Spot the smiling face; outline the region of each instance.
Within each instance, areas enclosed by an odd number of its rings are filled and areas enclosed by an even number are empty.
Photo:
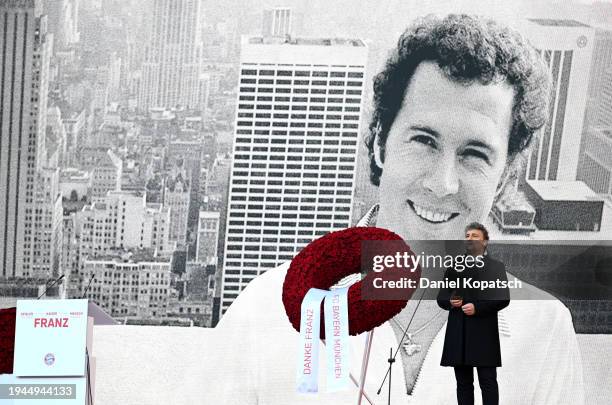
[[[377,226],[392,230],[406,239],[463,239],[465,226],[472,222],[483,222],[492,207],[497,186],[506,166],[508,142],[512,119],[514,92],[510,85],[503,83],[484,85],[477,83],[466,85],[450,81],[435,63],[423,62],[417,68],[411,80],[400,109],[389,132],[386,142],[384,162],[377,143],[375,147],[376,162],[382,169],[379,190],[379,210]]]

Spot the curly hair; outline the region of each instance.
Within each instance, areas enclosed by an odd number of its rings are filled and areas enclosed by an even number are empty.
[[[384,161],[386,140],[392,125],[401,107],[410,80],[419,64],[424,61],[434,61],[450,80],[466,85],[476,82],[485,85],[506,81],[514,89],[515,94],[508,148],[509,161],[528,148],[534,137],[535,132],[545,124],[548,114],[550,79],[546,65],[538,53],[519,33],[492,20],[475,16],[451,14],[444,18],[429,16],[418,20],[400,36],[397,46],[386,62],[384,70],[374,77],[374,109],[366,141],[370,162],[370,180],[374,185],[379,186],[382,169],[376,163],[374,155],[374,141],[380,146],[381,160]]]
[[[477,230],[481,231],[485,240],[489,240],[489,234],[487,228],[482,224],[478,222],[472,222],[466,226],[465,230],[466,234],[468,230]]]

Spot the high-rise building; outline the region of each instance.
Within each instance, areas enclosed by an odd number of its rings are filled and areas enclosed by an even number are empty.
[[[119,99],[121,86],[121,69],[122,61],[120,56],[118,56],[117,52],[112,52],[109,57],[108,68],[108,78],[107,78],[109,98],[112,101],[116,101]]]
[[[594,128],[608,129],[612,129],[612,66],[611,64],[607,71],[603,75],[603,80],[600,80],[597,94],[590,107],[589,114],[589,120],[588,125],[584,127],[587,130]]]
[[[208,107],[210,95],[210,75],[206,73],[200,73],[199,84],[200,88],[199,89],[200,105],[200,109],[202,112],[203,116],[207,116],[208,112]]]
[[[62,242],[62,233],[63,223],[62,200],[59,188],[59,167],[39,169],[34,202],[36,207],[32,216],[34,235],[30,255],[32,259],[31,276],[39,278],[47,278],[59,276]]]
[[[145,194],[137,191],[112,191],[102,200],[86,206],[78,213],[77,218],[80,228],[80,252],[83,257],[94,257],[105,254],[114,249],[152,249],[157,256],[169,256],[172,252],[171,246],[169,242],[169,230],[170,214],[169,209],[158,204],[147,204]]]
[[[67,163],[74,166],[78,164],[78,160],[80,149],[85,145],[86,127],[86,113],[84,109],[79,112],[70,113],[62,112],[62,122],[63,122],[66,134]]]
[[[78,30],[79,8],[80,0],[44,0],[44,12],[48,17],[48,31],[53,34],[54,51],[60,51],[73,44],[79,41],[80,35]]]
[[[254,277],[291,258],[304,246],[320,235],[349,226],[351,222],[362,99],[367,52],[365,44],[359,39],[283,39],[271,37],[244,37],[242,43],[237,114],[225,241],[221,308],[223,313],[239,293]]]
[[[538,141],[531,154],[526,171],[526,179],[531,180],[547,180],[572,181],[576,180],[579,154],[589,79],[589,73],[593,48],[594,28],[575,20],[531,19],[527,21],[526,32],[530,41],[537,49],[549,68],[552,79],[552,94],[548,121],[540,131]]]
[[[93,300],[106,312],[112,316],[124,318],[165,318],[167,315],[169,300],[173,291],[170,286],[171,271],[169,258],[155,256],[151,251],[145,250],[121,251],[113,252],[95,259],[85,260],[83,264],[83,275],[88,284],[83,284],[81,292],[88,298]]]
[[[112,150],[108,149],[95,164],[91,171],[91,191],[90,196],[93,201],[104,199],[109,191],[120,190],[121,186],[122,170],[122,161]]]
[[[284,8],[279,7],[275,8],[264,10],[262,33],[263,36],[273,36],[284,37],[288,35],[292,35],[292,16],[290,8]]]
[[[79,274],[79,239],[80,235],[77,235],[77,216],[76,212],[71,212],[63,216],[62,235],[62,245],[60,265],[60,272],[66,276],[66,282],[61,285],[65,285],[66,295],[72,297],[79,296],[80,287]]]
[[[49,57],[46,27],[46,18],[42,13],[41,1],[29,0],[0,0],[0,94],[0,189],[2,193],[0,200],[0,276],[22,276],[27,277],[32,275],[33,223],[37,171],[42,165],[45,159],[45,138],[47,107]]]
[[[145,51],[138,102],[139,109],[146,111],[153,107],[175,107],[179,105],[190,108],[199,109],[201,105],[201,98],[199,94],[200,86],[201,37],[200,32],[200,22],[201,4],[200,0],[154,0],[152,14],[153,19],[150,39]]]
[[[57,143],[58,155],[58,166],[63,167],[67,165],[67,137],[65,128],[62,122],[61,113],[60,109],[56,106],[49,106],[47,114],[47,124],[46,133],[48,137],[51,132]]]
[[[590,128],[584,134],[583,151],[577,179],[587,184],[594,192],[612,197],[612,126],[605,128]]]
[[[589,87],[589,97],[585,121],[577,179],[584,182],[596,193],[612,196],[612,27],[610,28],[598,28],[596,31]]]
[[[187,229],[189,209],[190,199],[190,182],[180,172],[176,177],[167,179],[164,191],[164,206],[170,209],[170,240],[182,245],[187,242]]]
[[[209,264],[212,261],[216,266],[217,252],[219,239],[220,219],[220,212],[203,211],[199,211],[199,217],[197,239],[196,262]]]
[[[597,27],[595,31],[591,66],[589,78],[587,109],[587,114],[585,120],[585,131],[588,127],[605,125],[612,126],[612,100],[610,97],[611,88],[610,81],[612,78],[612,27]]]

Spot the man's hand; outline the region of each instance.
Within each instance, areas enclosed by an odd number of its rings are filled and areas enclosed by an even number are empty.
[[[475,309],[474,304],[470,303],[468,304],[466,304],[461,307],[465,315],[471,316],[475,314]]]
[[[450,302],[451,306],[457,308],[462,306],[463,304],[463,303],[462,299],[451,299]]]

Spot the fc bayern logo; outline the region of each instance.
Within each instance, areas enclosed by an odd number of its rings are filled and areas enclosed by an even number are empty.
[[[44,356],[44,363],[48,366],[52,366],[55,362],[55,357],[53,353],[49,353]]]

